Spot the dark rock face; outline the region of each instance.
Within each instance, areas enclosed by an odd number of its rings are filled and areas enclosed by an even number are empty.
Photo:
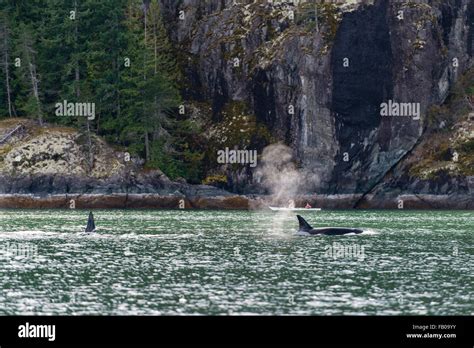
[[[211,100],[213,120],[218,121],[223,107],[231,101],[244,101],[253,112],[259,122],[265,124],[275,137],[291,147],[307,173],[306,184],[307,193],[366,193],[382,181],[388,172],[419,142],[426,124],[426,112],[430,105],[442,103],[446,98],[450,88],[462,73],[472,65],[473,21],[474,5],[468,0],[430,1],[426,4],[377,0],[372,4],[361,4],[351,11],[329,6],[319,32],[307,27],[307,23],[289,19],[285,11],[293,10],[298,18],[299,8],[288,2],[271,3],[265,2],[218,0],[204,1],[192,0],[172,1],[162,0],[169,23],[170,35],[180,50],[186,52],[189,64],[185,64],[192,97],[196,100]],[[402,103],[420,103],[421,120],[408,117],[380,117],[381,103],[390,100]],[[241,64],[238,69],[232,66],[233,58],[238,58]],[[179,11],[184,11],[185,20],[178,20]],[[452,65],[454,57],[460,62],[457,68]],[[343,58],[348,58],[349,66],[343,67]]]
[[[180,197],[194,198],[223,197],[232,196],[232,194],[223,190],[210,186],[202,185],[190,185],[186,183],[179,183],[170,181],[161,171],[152,171],[148,172],[129,172],[128,175],[119,175],[111,177],[106,180],[93,179],[89,177],[44,175],[34,175],[15,177],[0,176],[0,195],[33,195],[37,196],[60,195],[149,195],[173,196],[176,200]]]
[[[333,96],[332,103],[332,108],[336,121],[336,137],[340,147],[338,155],[341,160],[338,160],[333,172],[332,191],[341,191],[364,192],[376,177],[377,173],[370,172],[371,158],[377,150],[386,152],[389,148],[389,133],[383,134],[383,129],[379,130],[381,124],[380,105],[384,102],[393,98],[393,69],[391,41],[388,17],[388,7],[385,1],[345,15],[338,31],[332,53]],[[360,180],[353,180],[356,175]],[[344,154],[348,160],[344,162]],[[343,65],[346,58],[347,66]]]

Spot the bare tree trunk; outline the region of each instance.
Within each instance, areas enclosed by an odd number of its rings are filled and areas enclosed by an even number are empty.
[[[154,75],[156,76],[158,72],[158,69],[157,64],[158,66],[157,57],[158,50],[157,35],[157,16],[156,7],[153,7],[153,14],[152,12],[153,18],[153,33],[154,55]],[[158,104],[157,97],[155,94],[154,101],[154,106],[153,110],[154,114],[154,118],[156,121],[158,114]],[[156,137],[155,132],[156,128],[153,128],[154,132],[152,137],[154,141]]]
[[[36,67],[34,59],[34,49],[29,46],[34,44],[28,42],[27,34],[28,33],[24,32],[23,43],[24,52],[26,56],[26,60],[28,65],[30,77],[32,92],[35,99],[37,105],[38,119],[41,126],[43,125],[42,113],[41,106],[41,102],[39,96],[39,82],[37,74]]]
[[[37,77],[36,67],[34,63],[30,61],[29,65],[30,69],[30,74],[32,85],[33,90],[33,94],[35,98],[37,104],[38,116],[40,124],[41,125],[43,125],[42,115],[41,104],[39,97],[39,81]]]
[[[147,131],[145,131],[145,147],[146,159],[147,163],[150,159],[150,150],[149,139],[149,135]]]
[[[7,99],[8,105],[9,117],[13,117],[14,110],[13,109],[11,98],[10,78],[9,74],[8,51],[7,53],[6,51],[4,60],[6,77],[5,80],[7,92]]]
[[[146,73],[146,62],[147,56],[146,52],[147,40],[147,6],[144,2],[144,61],[143,65],[144,69],[144,80],[146,81],[147,78]]]
[[[9,33],[8,28],[6,22],[3,23],[4,55],[3,53],[4,59],[5,78],[5,82],[7,93],[7,101],[8,105],[9,117],[13,117],[14,114],[16,114],[11,100],[10,74],[9,65],[9,51],[8,47],[9,41]]]
[[[76,54],[75,69],[75,89],[77,101],[78,103],[81,95],[79,85],[80,81],[79,59],[77,55]],[[78,46],[78,35],[77,14],[77,0],[75,0],[74,5],[75,16],[76,16],[74,20],[75,22],[74,33],[75,31],[75,46],[76,52],[77,54]]]
[[[144,81],[148,80],[147,79],[146,68],[147,53],[146,49],[147,45],[147,18],[148,12],[147,5],[148,4],[144,3],[144,60],[143,65],[144,77]],[[148,135],[147,122],[146,121],[145,126],[144,134],[145,142],[145,158],[147,162],[150,160],[149,133]],[[143,101],[143,107],[144,117],[146,120],[146,112],[145,99]],[[142,97],[145,98],[144,96]]]
[[[88,117],[86,117],[86,132],[88,147],[88,164],[89,174],[92,170],[94,165],[94,155],[92,150],[92,146],[91,131],[90,122]],[[80,102],[81,95],[80,86],[80,75],[79,58],[76,58],[75,67],[75,76],[76,92],[77,102]],[[77,7],[77,0],[74,0],[74,6],[76,16],[75,23],[75,29],[76,51],[78,48],[77,44],[78,40]]]
[[[156,11],[154,11],[153,14],[153,33],[154,51],[154,73],[156,76],[157,72],[157,55],[158,51],[157,42],[157,24]]]
[[[120,120],[121,114],[120,92],[120,66],[119,59],[120,59],[117,55],[114,60],[114,64],[115,80],[114,88],[116,104],[115,103],[116,111],[116,118]],[[114,31],[117,32],[118,30],[117,28],[119,24],[118,22],[119,20],[117,15],[115,15],[114,18],[115,19],[114,24]],[[97,122],[97,134],[99,134],[99,122]],[[116,46],[119,47],[119,45],[117,41],[117,35],[116,38]]]
[[[319,28],[318,11],[317,4],[318,0],[314,0],[314,4],[315,18],[315,22],[316,30],[319,34]]]

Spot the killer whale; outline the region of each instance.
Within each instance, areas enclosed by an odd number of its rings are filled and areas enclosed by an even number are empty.
[[[96,228],[95,225],[94,217],[92,212],[90,212],[89,215],[87,225],[85,231],[86,232],[94,232]]]
[[[333,236],[349,234],[350,233],[359,234],[363,232],[362,230],[354,228],[330,227],[317,228],[313,228],[304,218],[297,214],[297,216],[299,223],[299,234],[320,235],[328,235]]]

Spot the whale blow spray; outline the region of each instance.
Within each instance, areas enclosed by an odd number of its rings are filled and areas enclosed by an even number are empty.
[[[303,173],[297,169],[293,159],[293,151],[287,146],[279,143],[270,145],[263,150],[259,167],[257,171],[257,176],[261,179],[261,183],[270,195],[267,205],[275,205],[287,207],[293,203],[295,198],[300,192],[300,190],[305,181],[305,177]],[[283,231],[283,223],[289,220],[291,213],[287,211],[274,215],[272,231]]]

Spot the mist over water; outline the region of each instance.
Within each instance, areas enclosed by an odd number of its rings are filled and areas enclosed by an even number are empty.
[[[374,232],[360,235],[304,237],[292,236],[298,224],[293,218],[282,221],[281,235],[269,234],[275,214],[270,212],[228,211],[134,211],[106,210],[94,211],[98,233],[83,234],[89,211],[0,210],[0,315],[54,314],[85,315],[230,315],[256,314],[323,315],[439,315],[474,314],[472,273],[474,274],[472,230],[473,211],[327,211],[308,213],[308,220],[320,219],[332,226],[350,225]],[[33,252],[28,257],[15,251],[16,245]]]
[[[262,184],[271,195],[267,200],[267,205],[279,207],[287,207],[294,203],[296,196],[301,193],[301,189],[304,187],[305,177],[304,173],[296,167],[294,160],[292,149],[283,144],[274,144],[265,148],[262,153],[261,160],[261,164],[257,171],[257,175],[262,178]],[[271,219],[272,223],[269,233],[286,237],[289,235],[283,231],[284,223],[294,218],[294,214],[287,211],[281,211],[274,214]]]
[[[293,160],[293,152],[288,146],[281,144],[275,144],[267,147],[263,150],[261,158],[262,165],[258,169],[257,173],[262,179],[262,185],[271,193],[271,200],[274,204],[278,204],[284,206],[288,206],[289,201],[294,199],[297,194],[300,193],[300,188],[304,180],[304,175],[297,169]]]

